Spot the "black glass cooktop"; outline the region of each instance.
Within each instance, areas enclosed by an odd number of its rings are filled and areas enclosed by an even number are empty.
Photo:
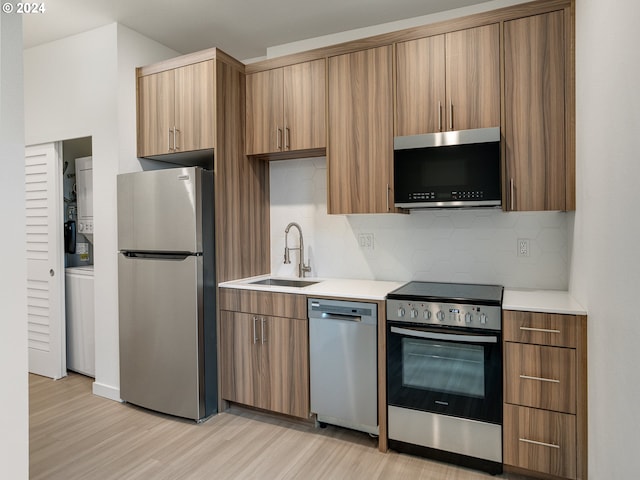
[[[387,295],[387,299],[397,299],[412,300],[455,303],[456,302],[473,303],[487,305],[496,305],[500,306],[502,302],[503,286],[497,285],[470,284],[452,283],[428,282],[412,281],[393,291]]]

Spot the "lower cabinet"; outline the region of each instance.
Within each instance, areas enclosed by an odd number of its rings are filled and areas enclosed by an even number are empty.
[[[503,315],[504,337],[504,413],[503,426],[504,464],[530,475],[550,475],[560,478],[587,480],[587,423],[586,316],[504,310]]]
[[[234,291],[230,295],[237,297],[236,307],[240,310],[256,310],[251,312],[221,310],[219,320],[220,328],[221,391],[223,399],[266,410],[307,419],[310,413],[309,390],[308,319],[297,318],[269,315],[279,310],[283,313],[293,310],[282,305],[282,309],[278,308],[279,299],[286,303],[287,297],[298,297],[294,295],[249,291],[243,292]],[[225,306],[225,289],[221,289],[221,309]],[[268,296],[276,296],[274,301]],[[307,300],[301,295],[303,303]]]

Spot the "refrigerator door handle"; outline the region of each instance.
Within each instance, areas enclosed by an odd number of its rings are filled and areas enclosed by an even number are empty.
[[[163,260],[183,260],[191,256],[199,256],[202,254],[196,254],[189,252],[156,253],[142,252],[134,252],[126,251],[121,253],[128,258],[144,259]]]

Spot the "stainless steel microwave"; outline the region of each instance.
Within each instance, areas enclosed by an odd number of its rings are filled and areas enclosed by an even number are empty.
[[[487,207],[501,207],[501,191],[500,131],[498,127],[398,137],[394,137],[394,203],[396,207],[406,208]]]

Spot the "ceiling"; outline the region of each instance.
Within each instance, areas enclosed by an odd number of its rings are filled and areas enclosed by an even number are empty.
[[[46,13],[23,15],[24,48],[28,48],[113,23],[117,22],[183,54],[216,46],[240,60],[266,56],[266,48],[330,34],[439,12],[485,2],[489,0],[185,0],[50,0],[45,2]]]

